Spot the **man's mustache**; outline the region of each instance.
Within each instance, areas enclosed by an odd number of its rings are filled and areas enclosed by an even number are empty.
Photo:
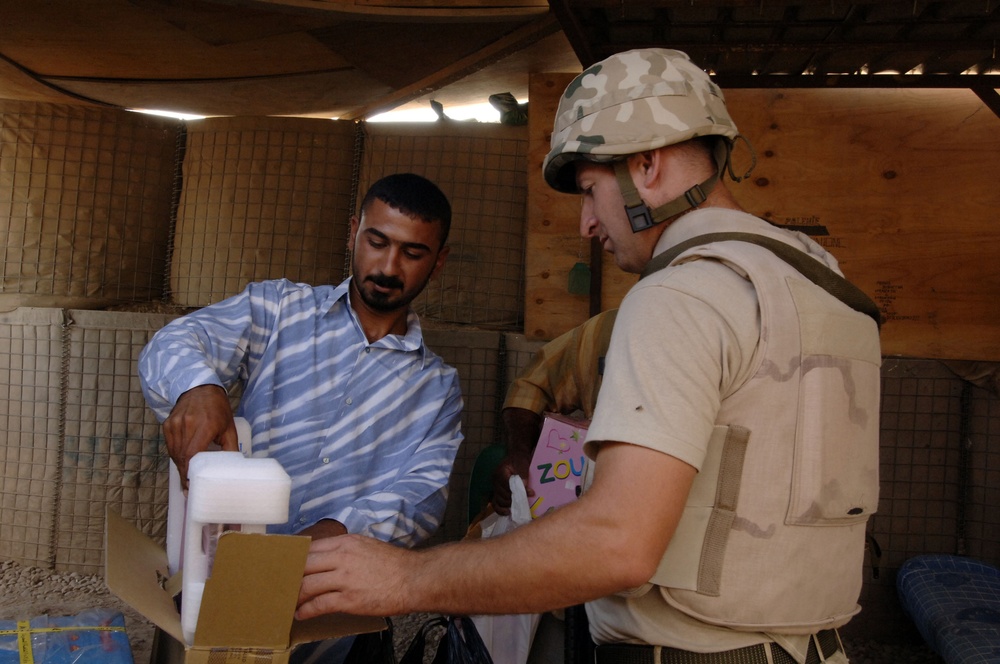
[[[364,279],[382,288],[399,289],[403,289],[404,285],[402,281],[396,277],[379,274],[377,275],[371,275]]]

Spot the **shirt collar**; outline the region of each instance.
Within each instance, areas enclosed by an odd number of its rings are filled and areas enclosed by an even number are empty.
[[[373,343],[369,344],[366,339],[356,312],[351,304],[349,286],[352,277],[348,277],[331,291],[330,295],[320,308],[325,313],[329,312],[338,302],[342,301],[353,323],[362,343],[371,347],[408,352],[420,352],[423,364],[427,362],[427,350],[423,337],[419,317],[411,307],[407,311],[407,332],[403,335],[390,334]]]

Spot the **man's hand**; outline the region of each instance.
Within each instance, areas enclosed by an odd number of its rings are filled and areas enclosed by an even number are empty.
[[[525,613],[539,613],[592,600],[646,584],[655,572],[680,518],[697,469],[674,457],[649,448],[605,441],[599,449],[593,484],[579,499],[500,537],[459,541],[415,550],[406,550],[355,534],[316,540],[311,545],[298,600],[297,618],[304,619],[335,611],[376,617],[422,612],[462,615]]]
[[[307,559],[295,617],[302,620],[324,614],[339,612],[371,616],[392,616],[410,612],[405,603],[406,594],[403,587],[407,574],[415,572],[415,565],[407,563],[418,555],[411,551],[393,546],[372,538],[358,535],[346,535],[341,537],[330,537],[313,541]]]
[[[202,385],[183,393],[162,425],[169,454],[177,466],[183,486],[187,487],[188,462],[196,453],[206,450],[211,443],[216,442],[226,451],[238,451],[238,437],[228,396],[222,388],[216,385]]]
[[[493,487],[490,501],[496,513],[500,515],[507,516],[511,514],[512,497],[509,479],[515,475],[519,475],[524,482],[530,504],[532,498],[535,494],[528,484],[528,475],[531,457],[508,455],[499,464],[495,469],[492,477]]]
[[[502,419],[506,430],[508,455],[502,460],[493,473],[492,481],[493,485],[491,502],[496,513],[505,516],[509,515],[512,501],[509,480],[515,474],[520,476],[524,481],[529,499],[535,495],[528,485],[528,477],[531,459],[541,430],[543,419],[541,415],[523,408],[505,408],[502,413]]]
[[[347,534],[347,528],[341,523],[332,519],[323,519],[297,533],[299,536],[307,536],[315,540],[324,538],[335,537]]]

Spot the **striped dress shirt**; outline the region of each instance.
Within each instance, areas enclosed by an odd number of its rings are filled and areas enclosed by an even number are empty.
[[[349,278],[339,285],[313,287],[280,279],[249,284],[240,294],[177,319],[160,330],[140,354],[139,371],[145,400],[163,422],[182,393],[196,386],[214,384],[231,391],[243,387],[236,413],[251,422],[253,455],[277,458],[293,480],[288,523],[269,527],[271,533],[296,533],[324,518],[342,522],[349,532],[364,534],[399,545],[412,546],[432,536],[444,516],[449,476],[462,436],[459,423],[463,404],[456,371],[424,345],[418,316],[410,310],[406,335],[390,335],[369,344],[349,300]]]

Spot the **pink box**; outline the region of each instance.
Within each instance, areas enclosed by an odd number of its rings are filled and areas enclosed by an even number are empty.
[[[545,413],[542,428],[531,462],[528,485],[535,493],[530,499],[532,517],[537,518],[555,508],[573,501],[578,497],[583,475],[584,459],[583,446],[589,421],[575,419],[555,413]]]

